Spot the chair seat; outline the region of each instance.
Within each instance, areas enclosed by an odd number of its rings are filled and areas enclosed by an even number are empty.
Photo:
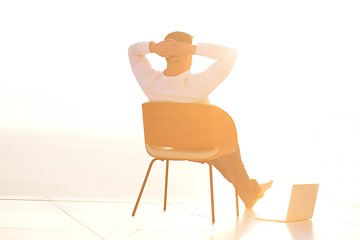
[[[146,144],[146,149],[148,153],[152,156],[154,156],[159,159],[170,160],[188,160],[201,162],[205,162],[212,158],[212,157],[216,156],[220,149],[219,147],[206,149],[183,150],[179,149],[175,149],[171,147],[165,147],[153,146]]]

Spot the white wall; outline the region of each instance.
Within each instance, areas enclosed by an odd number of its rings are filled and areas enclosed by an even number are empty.
[[[232,115],[238,127],[243,158],[250,175],[263,180],[273,179],[282,182],[320,181],[328,199],[349,203],[360,203],[360,195],[353,191],[360,182],[358,175],[360,155],[358,149],[360,143],[359,70],[360,61],[359,4],[355,1],[253,1],[249,2],[227,1],[182,1],[175,4],[171,1],[72,1],[1,1],[0,9],[0,195],[90,196],[135,198],[149,160],[143,147],[140,103],[147,101],[131,73],[127,57],[127,46],[136,41],[161,40],[168,32],[176,30],[187,31],[195,37],[195,42],[214,42],[238,48],[239,58],[230,76],[210,97],[212,102],[222,107]],[[194,172],[201,189],[207,188],[206,170],[199,165]],[[181,164],[172,181],[178,183],[187,167]],[[154,182],[163,180],[161,169],[154,172]],[[149,196],[157,196],[159,186],[150,188]],[[151,57],[160,69],[164,64],[157,57]],[[195,71],[199,70],[208,62],[196,59],[199,66]]]

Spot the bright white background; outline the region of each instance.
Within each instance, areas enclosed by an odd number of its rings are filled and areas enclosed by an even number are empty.
[[[360,69],[360,10],[358,0],[264,1],[195,1],[191,0],[175,1],[162,0],[98,1],[65,0],[61,1],[29,1],[5,0],[0,2],[0,194],[15,195],[36,195],[108,197],[135,198],[150,158],[144,150],[142,135],[141,105],[146,99],[133,76],[128,62],[127,51],[129,45],[138,41],[161,41],[168,32],[179,30],[193,34],[195,42],[213,42],[237,48],[239,54],[237,62],[227,80],[211,94],[210,101],[226,110],[234,119],[238,128],[243,159],[250,175],[264,181],[271,179],[281,183],[304,182],[321,182],[323,196],[332,201],[352,204],[360,202],[360,195],[358,191],[360,163],[360,96],[359,91]],[[207,170],[202,166],[179,164],[179,168],[173,168],[172,184],[177,186],[174,196],[207,194]],[[161,197],[163,175],[162,168],[158,167],[149,183],[148,197]],[[208,62],[196,57],[194,71],[201,70]],[[157,68],[163,67],[162,60],[152,55],[152,60]],[[185,176],[185,188],[180,180]]]

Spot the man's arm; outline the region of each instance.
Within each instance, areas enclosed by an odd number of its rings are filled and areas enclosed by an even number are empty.
[[[236,49],[227,47],[220,45],[208,43],[199,43],[197,46],[195,55],[207,57],[212,59],[216,61],[208,67],[205,71],[195,74],[190,83],[193,89],[194,89],[203,95],[207,95],[211,93],[228,75],[233,67],[237,57],[237,53]]]
[[[171,39],[167,39],[163,41],[158,43],[152,42],[150,42],[149,47],[150,52],[155,53],[162,57],[167,57],[176,56],[180,57],[188,55],[194,55],[196,51],[197,46],[188,43],[180,42]]]
[[[129,59],[132,70],[135,77],[139,83],[142,88],[146,88],[148,86],[152,84],[161,73],[162,72],[154,70],[151,64],[147,58],[146,59],[146,55],[151,53],[150,48],[150,42],[141,42],[133,44],[129,47],[128,52]]]

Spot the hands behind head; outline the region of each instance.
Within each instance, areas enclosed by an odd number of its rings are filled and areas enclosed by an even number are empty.
[[[171,57],[175,56],[180,57],[194,54],[194,46],[188,43],[180,42],[169,38],[163,41],[156,44],[156,43],[152,42],[150,47],[151,51],[152,52],[157,54],[162,57]]]

